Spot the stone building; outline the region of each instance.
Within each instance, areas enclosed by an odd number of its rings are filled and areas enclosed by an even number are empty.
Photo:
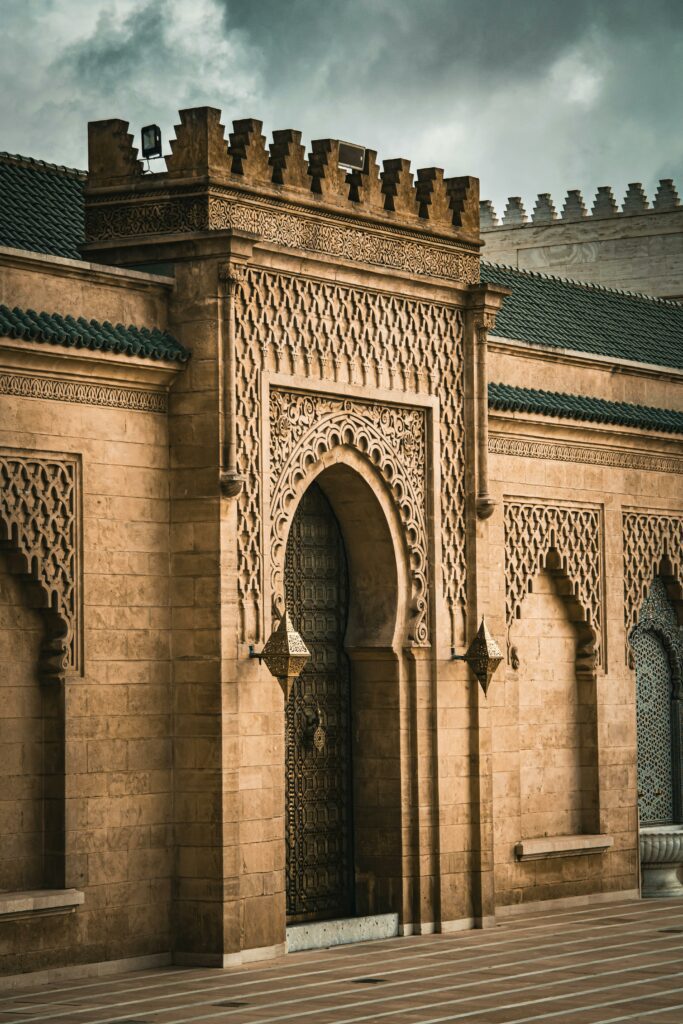
[[[620,210],[611,187],[603,186],[598,189],[589,212],[580,190],[570,190],[559,212],[549,193],[538,195],[532,213],[528,215],[521,197],[509,197],[500,222],[491,200],[481,201],[481,231],[487,261],[604,285],[613,289],[622,289],[679,300],[683,300],[683,207],[672,178],[660,182],[651,204],[640,182],[629,184]]]
[[[639,821],[674,828],[682,820],[680,759],[683,305],[480,263],[478,181],[387,159],[365,150],[361,169],[347,169],[338,141],[316,141],[307,158],[297,131],[277,131],[267,146],[258,120],[235,121],[227,138],[217,110],[183,110],[163,171],[145,174],[124,121],[90,124],[88,175],[22,158],[1,156],[0,391],[0,688],[0,968],[5,975],[177,963],[228,966],[307,944],[377,934],[418,934],[484,926],[533,902],[609,899],[639,892]],[[291,621],[311,655],[298,679],[274,676],[262,658]]]

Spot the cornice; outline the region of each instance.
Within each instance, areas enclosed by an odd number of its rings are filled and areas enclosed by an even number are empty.
[[[624,437],[633,438],[634,442],[645,440],[678,448],[683,451],[683,437],[669,431],[650,429],[619,424],[576,419],[569,416],[552,416],[547,414],[513,410],[489,409],[489,420],[492,430],[505,424],[514,425],[514,428],[527,428],[530,436],[557,439],[571,438],[572,434],[592,434],[598,443],[604,443],[605,437],[614,439],[615,443],[623,445]]]
[[[53,276],[87,279],[89,283],[99,284],[130,289],[131,285],[137,290],[160,290],[164,292],[172,290],[175,286],[174,278],[163,275],[145,272],[40,253],[8,247],[0,246],[0,267],[12,267],[17,269],[49,273]]]
[[[152,412],[167,412],[168,389],[182,369],[181,365],[116,354],[67,349],[46,350],[45,346],[3,339],[0,343],[0,394],[13,396]]]
[[[640,376],[683,384],[683,371],[672,367],[637,362],[630,360],[560,348],[554,348],[518,339],[488,336],[488,347],[490,351],[513,355],[516,357],[556,363],[584,368],[597,368],[636,376]]]

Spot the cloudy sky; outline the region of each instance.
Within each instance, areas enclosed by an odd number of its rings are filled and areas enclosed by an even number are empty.
[[[482,197],[492,198],[499,210],[508,195],[521,195],[530,207],[537,192],[551,192],[559,206],[567,189],[580,187],[591,198],[597,185],[610,184],[620,200],[629,181],[642,181],[651,195],[660,177],[673,177],[683,194],[683,0],[0,0],[0,123],[0,148],[78,167],[86,165],[86,121],[122,116],[137,134],[144,123],[158,122],[167,141],[181,107],[208,104],[222,109],[225,123],[245,115],[263,119],[265,129],[297,127],[305,138],[337,137],[378,149],[380,158],[403,156],[415,167],[438,165],[451,174],[477,174],[482,180]]]

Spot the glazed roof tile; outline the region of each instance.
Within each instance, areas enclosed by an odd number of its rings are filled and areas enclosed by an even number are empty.
[[[559,348],[621,359],[683,369],[683,303],[605,288],[596,284],[576,282],[534,272],[481,262],[481,280],[513,289],[497,316],[496,329],[488,333],[493,336],[526,341],[551,348]]]
[[[15,248],[76,259],[81,259],[79,247],[84,242],[84,187],[87,176],[84,172],[25,157],[0,152],[0,244]]]
[[[526,412],[590,422],[612,424],[672,433],[683,433],[683,412],[656,407],[651,407],[612,401],[593,397],[512,386],[500,383],[490,383],[488,387],[489,408],[494,410]]]
[[[88,320],[82,317],[62,316],[56,313],[38,312],[0,305],[0,336],[15,339],[79,349],[97,350],[172,362],[185,363],[191,353],[172,336],[166,332],[156,329]]]

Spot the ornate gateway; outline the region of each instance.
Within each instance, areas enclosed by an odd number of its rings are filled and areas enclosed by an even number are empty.
[[[347,566],[342,537],[334,514],[320,488],[315,483],[305,492],[293,520],[286,551],[285,586],[287,608],[312,655],[310,661],[294,684],[286,708],[286,826],[287,848],[287,913],[290,920],[322,919],[350,915],[353,911],[352,797],[350,745],[350,667],[343,648],[348,602]]]

